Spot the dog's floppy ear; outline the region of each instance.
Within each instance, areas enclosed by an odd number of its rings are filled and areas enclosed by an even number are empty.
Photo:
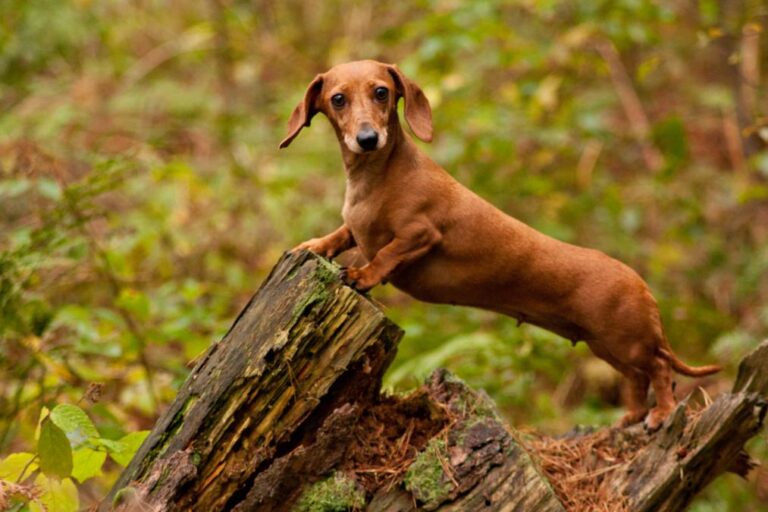
[[[403,75],[403,73],[394,65],[389,65],[388,70],[394,80],[398,90],[398,94],[404,98],[405,106],[404,111],[407,122],[414,134],[423,141],[431,142],[433,133],[431,108],[427,99],[422,90],[413,82]]]
[[[303,127],[310,126],[312,117],[318,112],[317,105],[317,100],[322,89],[323,81],[323,75],[319,73],[309,85],[302,101],[300,101],[293,111],[289,120],[288,127],[288,133],[279,146],[281,149],[287,147],[298,134]]]

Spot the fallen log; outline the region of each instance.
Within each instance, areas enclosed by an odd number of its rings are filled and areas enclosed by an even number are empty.
[[[768,388],[768,341],[742,362],[734,390],[697,409],[687,398],[658,432],[648,436],[641,428],[576,431],[559,438],[516,432],[505,425],[486,394],[474,391],[444,370],[436,370],[422,387],[403,397],[381,395],[381,377],[393,358],[402,332],[369,300],[338,280],[338,266],[307,252],[284,256],[223,338],[197,364],[171,406],[161,418],[98,510],[314,511],[367,510],[374,512],[489,510],[557,511],[574,510],[682,510],[707,483],[726,470],[745,474],[753,464],[743,450],[744,443],[762,429]]]

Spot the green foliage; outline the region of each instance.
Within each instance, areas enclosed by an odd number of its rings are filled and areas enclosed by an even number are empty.
[[[42,421],[37,450],[39,458],[39,465],[42,472],[49,477],[65,478],[71,474],[73,468],[72,451],[70,444],[65,433],[48,418]]]
[[[732,374],[735,362],[768,333],[768,244],[765,233],[768,163],[764,74],[750,90],[757,96],[752,107],[735,87],[745,28],[764,23],[756,3],[539,0],[468,2],[273,2],[263,6],[239,0],[228,2],[119,2],[10,0],[0,3],[0,315],[0,453],[0,479],[40,485],[62,509],[87,508],[106,491],[143,440],[160,407],[170,402],[194,359],[222,335],[283,250],[338,226],[345,182],[333,132],[320,115],[287,151],[276,152],[288,117],[312,76],[339,61],[372,57],[395,62],[424,89],[434,109],[435,141],[424,150],[458,179],[507,212],[560,239],[600,249],[630,264],[648,280],[658,299],[670,342],[686,361],[723,363]],[[448,366],[472,386],[485,388],[511,422],[563,432],[576,422],[611,423],[619,405],[587,373],[592,357],[585,347],[488,312],[416,303],[387,286],[372,292],[407,333],[385,382],[396,392],[412,387],[439,365]],[[611,67],[597,47],[613,44],[649,124],[644,136],[629,119]],[[757,510],[758,494],[725,479],[695,506]],[[649,143],[665,160],[659,170],[649,169],[642,148]],[[728,140],[727,128],[732,122],[744,145],[742,162]],[[763,27],[759,57],[765,59]]]
[[[110,457],[116,462],[122,466],[126,467],[149,433],[148,431],[138,431],[129,433],[117,441],[108,443],[109,453]],[[102,443],[106,443],[106,440],[102,440]]]
[[[37,469],[36,458],[36,454],[22,452],[9,455],[4,459],[0,461],[0,479],[8,481],[19,481],[26,471],[33,471]]]
[[[82,483],[91,478],[102,475],[102,468],[107,456],[107,451],[96,450],[86,446],[78,449],[73,452],[73,468],[71,474],[78,482]]]
[[[35,487],[41,491],[41,495],[39,499],[30,501],[28,509],[32,512],[77,512],[79,509],[79,499],[77,489],[73,481],[69,478],[47,478],[42,474],[37,476],[34,482]]]
[[[17,506],[26,502],[30,509],[52,512],[63,512],[79,510],[78,492],[73,479],[81,484],[92,478],[105,476],[102,469],[108,454],[122,466],[128,463],[149,431],[132,432],[118,441],[102,438],[89,416],[80,407],[69,404],[59,404],[49,412],[45,408],[40,422],[35,453],[20,452],[9,455],[0,462],[0,480],[19,483],[31,480],[37,492],[34,498],[23,497]]]
[[[91,438],[99,437],[99,434],[90,419],[83,410],[76,406],[68,404],[59,404],[50,412],[50,419],[52,423],[59,427],[62,431],[66,433],[67,437],[74,447],[79,447]]]

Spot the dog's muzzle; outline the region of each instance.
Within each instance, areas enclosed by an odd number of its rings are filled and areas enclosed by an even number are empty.
[[[377,149],[379,140],[379,137],[377,132],[371,128],[363,128],[357,133],[356,140],[359,146],[365,151],[371,151]]]

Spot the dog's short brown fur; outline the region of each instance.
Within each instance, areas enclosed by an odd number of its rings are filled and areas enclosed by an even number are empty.
[[[646,419],[646,427],[655,431],[674,407],[671,370],[694,377],[718,372],[719,366],[689,367],[675,356],[664,335],[657,305],[645,282],[631,268],[601,252],[564,243],[543,234],[505,214],[456,181],[416,146],[399,124],[396,102],[403,97],[405,117],[414,134],[424,142],[432,139],[431,109],[424,93],[395,66],[368,60],[338,65],[315,78],[289,120],[289,133],[279,147],[286,147],[318,111],[324,113],[331,122],[340,144],[346,173],[347,187],[342,215],[345,223],[331,234],[302,243],[293,250],[307,249],[330,258],[357,245],[368,263],[345,271],[344,280],[363,292],[386,280],[419,300],[472,306],[496,311],[542,327],[573,341],[585,341],[596,355],[608,362],[627,377],[627,412],[620,423],[625,426]],[[657,404],[648,414],[646,396],[649,384],[655,389]]]

